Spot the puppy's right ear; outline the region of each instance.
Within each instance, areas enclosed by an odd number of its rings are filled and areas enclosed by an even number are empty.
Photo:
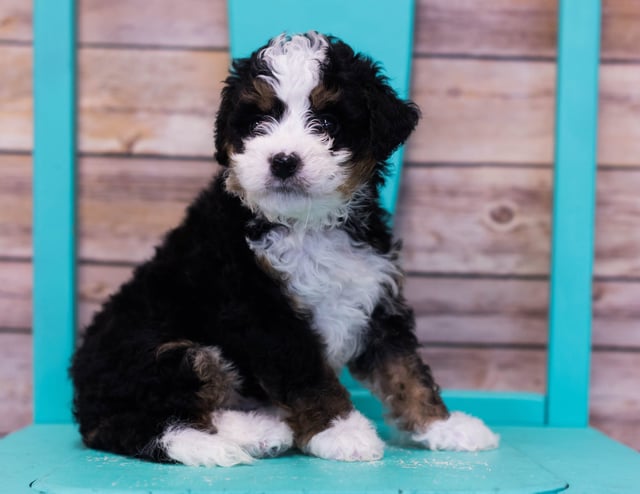
[[[396,93],[390,86],[386,77],[381,74],[379,68],[375,65],[377,73],[374,82],[365,88],[369,108],[371,123],[371,146],[376,161],[386,161],[395,150],[404,143],[416,126],[420,117],[420,110],[414,102],[401,100]]]
[[[221,100],[215,121],[214,137],[215,151],[214,158],[219,164],[225,167],[229,165],[229,150],[231,145],[229,123],[234,97],[236,91],[234,88],[237,83],[237,77],[232,73],[225,81],[225,85],[221,93]]]
[[[239,98],[241,81],[247,78],[251,70],[251,58],[234,59],[230,70],[230,74],[224,82],[224,87],[221,93],[221,100],[215,121],[214,137],[215,151],[214,157],[219,164],[225,167],[229,165],[229,154],[234,141],[234,130],[231,121],[232,113],[237,105]]]

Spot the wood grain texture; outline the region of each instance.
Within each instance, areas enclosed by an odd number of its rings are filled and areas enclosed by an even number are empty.
[[[412,97],[422,109],[423,117],[407,146],[406,160],[417,163],[529,163],[548,164],[553,162],[553,140],[555,93],[555,64],[548,62],[489,60],[457,60],[445,59],[415,59],[413,69]],[[601,66],[598,141],[598,163],[602,165],[638,165],[640,153],[640,73],[635,64],[609,64]]]
[[[546,316],[548,296],[548,282],[539,280],[453,278],[409,275],[406,280],[405,293],[409,303],[414,309],[419,339],[425,344],[442,343],[462,344],[466,343],[538,345],[546,344],[547,338],[547,327]]]
[[[2,365],[0,375],[0,433],[7,433],[27,425],[32,421],[32,407],[31,402],[33,390],[32,385],[32,355],[31,351],[32,335],[26,334],[0,333],[0,361]]]
[[[481,166],[477,167],[433,167],[407,166],[405,172],[396,222],[398,236],[404,239],[404,265],[409,272],[474,275],[543,276],[548,275],[551,192],[551,171],[547,168]],[[212,161],[191,161],[144,159],[119,159],[88,157],[80,159],[79,181],[80,259],[105,262],[134,263],[148,257],[163,234],[178,223],[189,203],[217,170]],[[599,173],[595,272],[597,276],[636,279],[640,276],[640,204],[636,191],[640,190],[640,170],[606,169]],[[0,256],[29,258],[31,254],[30,239],[31,209],[29,191],[31,181],[30,156],[0,155]]]
[[[640,62],[640,3],[635,0],[604,0],[602,4],[602,31],[601,35],[602,55],[605,59],[614,59]]]
[[[23,155],[0,154],[0,257],[31,258],[32,223],[32,198],[31,193],[32,181],[31,156]]]
[[[11,41],[28,42],[32,40],[32,2],[23,0],[3,0],[0,4],[0,42],[7,41]]]
[[[543,393],[546,386],[546,352],[542,350],[503,349],[451,347],[432,347],[426,346],[421,349],[420,353],[424,361],[430,365],[436,382],[445,389],[482,389],[496,391],[512,391],[517,390],[530,392]]]
[[[620,352],[595,352],[593,355],[590,400],[591,404],[590,423],[615,439],[640,451],[640,385],[640,353],[632,352],[628,353]]]
[[[555,57],[557,1],[553,0],[498,0],[484,1],[480,9],[476,0],[417,0],[415,36],[415,52],[420,55],[448,55],[516,57]],[[154,0],[153,4],[139,0],[112,0],[106,3],[99,0],[79,0],[79,41],[84,44],[106,44],[113,45],[223,49],[228,47],[228,29],[226,19],[226,3],[222,0],[184,0],[178,4],[170,0]],[[640,4],[635,0],[603,0],[602,52],[604,60],[640,60]],[[32,37],[31,22],[31,3],[23,0],[3,0],[0,10],[0,41],[30,41]]]
[[[212,155],[212,127],[222,81],[226,75],[228,60],[227,52],[86,48],[79,52],[79,148],[86,153],[153,154],[192,157],[208,157]],[[413,97],[423,110],[423,118],[407,147],[407,160],[417,163],[552,163],[552,149],[555,64],[548,62],[489,60],[428,59],[417,58],[414,64]],[[599,163],[612,165],[639,165],[640,152],[640,73],[634,64],[603,65],[601,81],[601,112],[599,142]],[[0,46],[0,69],[11,75],[0,91],[0,149],[29,151],[32,143],[31,128],[32,103],[30,91],[31,53],[29,46]]]
[[[86,152],[176,155],[209,157],[213,155],[213,121],[218,104],[221,82],[227,75],[228,57],[227,53],[193,51],[189,52],[130,50],[90,49],[79,51],[79,149]]]
[[[544,280],[428,277],[424,276],[409,276],[406,285],[406,294],[409,302],[415,310],[419,339],[426,344],[439,343],[498,345],[544,345],[547,341],[548,282]],[[609,281],[595,281],[594,286],[593,304],[594,314],[592,342],[595,346],[604,347],[634,348],[640,350],[640,302],[640,283],[633,283]]]
[[[80,149],[87,152],[167,154],[177,156],[212,156],[211,130],[221,81],[225,76],[228,62],[226,53],[88,49],[80,51]],[[407,160],[415,162],[551,162],[552,153],[551,136],[552,132],[554,64],[533,64],[522,62],[417,59],[414,65],[415,74],[413,97],[423,110],[424,118],[408,145]]]
[[[553,63],[481,60],[415,59],[413,67],[412,97],[422,110],[423,117],[408,143],[406,159],[412,162],[459,162],[550,163],[552,159],[553,108],[555,67]]]
[[[0,45],[0,72],[2,76],[2,84],[0,84],[0,150],[16,150],[31,151],[33,143],[33,132],[32,117],[33,109],[32,86],[32,49],[27,46],[6,46]]]
[[[79,148],[84,152],[101,153],[168,154],[174,156],[212,156],[212,124],[228,62],[226,52],[88,49],[79,51]],[[516,62],[417,59],[414,65],[414,98],[423,110],[424,118],[407,146],[407,159],[416,162],[448,161],[455,162],[550,162],[553,94],[553,64],[533,64]],[[4,99],[11,106],[0,110],[0,130],[0,149],[29,150],[31,146],[31,111],[30,88],[23,82],[30,78],[30,51],[28,47],[0,46],[0,59],[7,70],[18,63],[18,75],[13,78],[15,87],[7,86]]]
[[[557,5],[555,0],[494,0],[480,4],[474,0],[419,0],[416,15],[416,52],[422,54],[450,54],[481,55],[554,57],[555,53],[557,22]]]
[[[10,261],[0,261],[0,332],[12,331],[29,332],[32,326],[32,315],[31,311],[32,297],[32,264],[28,261]],[[130,277],[133,267],[109,266],[86,264],[80,264],[77,271],[78,281],[78,326],[80,331],[89,324],[94,314],[106,300],[108,296]],[[0,371],[4,372],[4,364],[0,363]]]
[[[438,344],[469,344],[507,346],[512,345],[539,346],[547,343],[547,282],[538,280],[449,278],[445,277],[408,276],[405,293],[416,314],[417,332],[420,341],[427,345]],[[638,326],[640,319],[640,283],[597,281],[594,286],[594,305],[593,344],[600,348],[623,348],[640,350],[640,332]],[[31,327],[31,266],[30,262],[0,261],[0,328],[12,328],[26,330]],[[133,266],[98,265],[84,262],[78,267],[78,325],[80,330],[86,326],[108,296],[130,277]]]
[[[603,415],[623,421],[640,423],[640,374],[638,370],[640,366],[640,352],[618,352],[604,351],[594,353],[593,360],[592,377],[590,398],[594,406],[594,412],[599,415]]]
[[[217,167],[212,161],[176,161],[156,159],[121,160],[110,158],[81,158],[79,162],[78,179],[79,206],[78,217],[80,228],[79,255],[80,259],[96,259],[101,261],[138,262],[151,254],[154,246],[165,232],[179,222],[187,205],[211,178]],[[29,259],[31,255],[31,157],[26,155],[0,154],[0,257]]]
[[[483,167],[478,168],[426,167],[407,167],[404,172],[396,222],[399,236],[404,239],[404,263],[407,270],[433,272],[546,274],[548,269],[551,192],[551,173],[550,169]]]
[[[601,275],[637,278],[640,274],[640,193],[640,169],[621,171],[620,170],[599,170],[597,181],[596,241],[595,245],[596,255],[595,274]]]
[[[410,271],[543,275],[548,274],[551,194],[551,170],[546,168],[506,168],[486,166],[467,168],[441,167],[406,167],[398,209],[397,228],[401,237],[405,238],[405,266]],[[640,275],[640,205],[637,192],[640,188],[640,170],[602,169],[598,176],[596,247],[595,275],[602,276],[632,278]]]
[[[32,316],[31,312],[32,296],[32,266],[31,262],[19,261],[0,261],[0,331],[9,329],[14,330],[29,330],[32,326]],[[5,364],[0,362],[0,374],[4,372]]]
[[[139,261],[146,259],[153,253],[153,249],[165,233],[179,223],[187,206],[210,180],[217,169],[213,162],[186,161],[182,162],[147,160],[137,160],[133,163],[122,160],[113,161],[108,159],[93,158],[80,161],[80,198],[79,217],[80,233],[79,254],[81,259],[122,262]]]
[[[101,43],[113,45],[148,45],[156,47],[167,46],[189,48],[226,48],[228,44],[226,0],[182,0],[178,2],[171,0],[156,0],[149,2],[142,0],[111,0],[107,2],[100,0],[79,0],[79,40],[85,43]]]
[[[621,65],[602,65],[600,72],[600,87],[598,141],[598,164],[627,165],[638,165],[640,153],[640,70],[637,64]],[[640,43],[637,50],[640,59]]]
[[[481,7],[476,0],[419,0],[416,18],[416,53],[421,54],[480,56],[528,57],[556,57],[557,0],[494,0],[482,2]],[[617,60],[640,61],[640,3],[635,0],[602,0],[602,58],[606,61]]]

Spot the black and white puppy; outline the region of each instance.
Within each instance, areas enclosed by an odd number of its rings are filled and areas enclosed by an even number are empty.
[[[382,399],[396,425],[418,443],[433,449],[479,450],[496,447],[498,439],[480,420],[446,410],[430,371],[418,356],[413,314],[403,298],[399,246],[392,238],[384,211],[378,206],[378,190],[385,177],[385,160],[410,135],[420,116],[415,104],[399,100],[376,64],[337,39],[312,32],[302,35],[276,37],[247,59],[235,60],[223,91],[215,132],[216,159],[225,168],[190,206],[181,225],[169,232],[151,260],[145,262],[96,315],[72,363],[71,373],[75,387],[74,410],[84,442],[90,447],[148,459],[209,466],[248,463],[255,457],[274,456],[294,446],[308,454],[334,460],[365,461],[382,458],[384,446],[371,423],[355,410],[337,375],[344,366]]]

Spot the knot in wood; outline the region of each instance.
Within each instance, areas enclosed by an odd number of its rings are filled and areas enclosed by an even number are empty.
[[[512,222],[515,216],[515,212],[513,208],[509,205],[505,204],[500,204],[495,206],[490,209],[489,214],[492,220],[497,223],[503,225]]]
[[[518,210],[517,205],[508,201],[502,201],[490,204],[485,207],[483,221],[490,229],[499,232],[507,232],[517,228],[519,222],[518,219]]]

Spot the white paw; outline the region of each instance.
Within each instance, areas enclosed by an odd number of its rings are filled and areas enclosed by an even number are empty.
[[[431,424],[426,431],[412,435],[412,440],[421,444],[427,448],[433,450],[470,451],[488,450],[497,448],[499,443],[499,436],[495,434],[479,419],[461,412],[454,412],[445,420],[439,420]]]
[[[203,466],[207,467],[216,466],[228,467],[238,464],[247,464],[252,462],[253,458],[237,444],[216,434],[211,434],[188,427],[174,427],[166,430],[158,441],[171,459],[189,466]]]
[[[326,459],[345,461],[372,461],[380,459],[383,455],[384,449],[384,443],[378,436],[372,424],[361,414],[354,410],[345,419],[337,418],[332,421],[330,427],[312,437],[304,449],[305,453]]]
[[[278,415],[277,410],[265,410],[249,411],[227,410],[215,412],[211,418],[218,431],[218,435],[237,444],[253,457],[257,458],[278,456],[293,446],[293,434],[290,428]]]

